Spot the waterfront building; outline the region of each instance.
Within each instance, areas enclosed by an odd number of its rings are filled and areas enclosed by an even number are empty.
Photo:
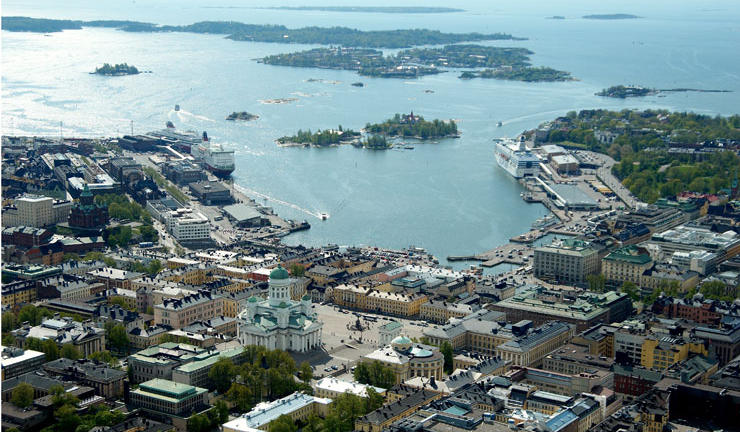
[[[633,245],[629,245],[618,249],[610,253],[602,259],[602,272],[608,285],[620,287],[624,282],[630,282],[640,286],[642,274],[653,266],[653,261],[647,250]]]
[[[207,181],[203,181],[190,183],[188,186],[191,192],[195,198],[207,205],[211,205],[231,203],[233,199],[229,190],[221,182],[215,181]]]
[[[35,195],[25,195],[15,199],[13,205],[2,208],[2,222],[3,226],[26,226],[39,228],[59,224],[57,223],[67,222],[73,203],[67,200],[56,200],[50,197]]]
[[[516,337],[496,347],[496,355],[507,361],[511,361],[513,365],[528,366],[532,365],[537,366],[547,354],[568,342],[575,335],[575,325],[557,321],[547,323],[530,331],[532,321],[523,321],[512,326],[513,333]]]
[[[263,300],[253,295],[247,302],[247,306],[238,316],[237,338],[242,345],[259,345],[271,349],[280,349],[288,351],[305,352],[320,348],[323,323],[318,320],[309,295],[304,295],[300,302],[291,300],[291,283],[289,273],[282,266],[278,266],[270,273],[268,299]]]
[[[186,185],[190,183],[198,182],[207,179],[207,176],[203,169],[198,167],[194,164],[186,160],[181,160],[179,161],[167,162],[162,165],[162,174],[171,181],[179,185]]]
[[[569,238],[564,240],[555,240],[549,245],[537,247],[534,252],[534,272],[536,278],[554,280],[561,283],[574,284],[585,284],[587,276],[600,273],[600,262],[598,252],[590,243],[580,240]]]
[[[437,380],[441,380],[443,374],[444,358],[438,348],[432,346],[420,344],[414,344],[407,336],[400,336],[391,341],[391,344],[370,353],[364,356],[362,360],[369,361],[378,361],[387,366],[393,369],[396,377],[396,384],[401,383],[411,378],[419,376],[429,378],[433,377]]]
[[[632,312],[632,302],[626,294],[613,291],[602,293],[574,290],[550,290],[537,286],[529,286],[519,291],[515,296],[491,305],[491,309],[505,313],[507,321],[512,322],[523,320],[532,320],[536,326],[552,320],[558,320],[576,325],[577,331],[583,331],[600,323],[609,323],[626,319]]]
[[[38,370],[42,364],[46,361],[44,353],[32,350],[25,350],[15,347],[0,347],[2,351],[2,357],[0,361],[0,367],[2,374],[2,381],[31,372]]]
[[[198,321],[203,321],[223,315],[223,299],[220,295],[214,294],[206,290],[201,290],[196,293],[179,298],[170,298],[166,299],[160,304],[154,305],[154,322],[158,325],[167,325],[175,329],[179,329]]]
[[[295,422],[307,420],[310,416],[315,415],[325,418],[332,400],[327,398],[313,396],[298,392],[296,392],[283,398],[270,402],[262,402],[256,405],[251,411],[228,422],[222,425],[223,432],[251,432],[268,431],[270,423],[282,415],[287,415]]]
[[[210,240],[210,223],[208,217],[201,213],[190,208],[179,208],[179,209],[165,213],[163,217],[165,226],[168,231],[177,241],[186,242],[200,242]]]

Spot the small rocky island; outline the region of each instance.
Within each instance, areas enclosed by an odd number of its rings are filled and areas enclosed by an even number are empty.
[[[106,62],[103,66],[96,68],[92,74],[95,74],[107,76],[112,76],[135,75],[141,72],[134,66],[126,63],[111,65]]]
[[[259,116],[254,114],[249,113],[245,111],[241,112],[234,112],[227,117],[226,120],[233,121],[239,120],[248,121],[255,120],[259,118]]]
[[[596,93],[594,94],[598,96],[616,98],[641,97],[657,93],[657,90],[638,86],[629,86],[619,85],[617,86],[613,86]]]

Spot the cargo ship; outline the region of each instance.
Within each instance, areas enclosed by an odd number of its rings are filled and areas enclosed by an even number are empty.
[[[202,164],[216,176],[224,178],[229,177],[235,169],[234,156],[234,150],[225,150],[221,144],[211,143],[205,130],[202,135],[202,141],[197,145],[192,146],[190,152],[194,159]]]
[[[539,171],[539,159],[531,152],[526,147],[523,136],[519,142],[509,139],[498,139],[496,145],[495,154],[497,163],[515,178],[520,178],[530,176],[536,176]]]

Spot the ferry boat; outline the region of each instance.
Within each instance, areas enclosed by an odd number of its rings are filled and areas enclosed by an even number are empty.
[[[165,129],[148,133],[148,135],[155,137],[161,140],[164,145],[168,145],[180,151],[191,153],[191,148],[200,144],[201,140],[198,134],[193,131],[179,131],[175,129],[174,125],[171,121],[167,121]]]
[[[541,229],[555,224],[559,221],[556,216],[552,214],[550,214],[542,218],[537,219],[532,225],[532,229]]]
[[[496,145],[495,154],[497,163],[515,178],[520,178],[530,176],[536,176],[539,171],[539,159],[531,152],[527,150],[523,136],[518,143],[511,139],[498,139]]]
[[[323,212],[319,214],[320,219],[322,220],[326,220],[330,217],[329,216],[327,213],[323,213]]]
[[[177,103],[174,107],[174,111],[180,111],[180,105],[178,104]]]
[[[196,160],[200,162],[210,171],[215,175],[222,178],[229,177],[235,169],[234,156],[234,151],[224,149],[222,144],[212,144],[204,130],[202,137],[202,142],[197,145],[191,147],[190,153]]]

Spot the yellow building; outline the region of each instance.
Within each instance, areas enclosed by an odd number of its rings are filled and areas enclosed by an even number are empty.
[[[406,318],[419,316],[421,305],[428,300],[426,295],[413,292],[401,293],[393,293],[373,290],[367,294],[367,311],[381,313],[387,315],[404,317]]]
[[[697,340],[693,341],[688,341],[684,339],[667,336],[662,337],[650,336],[645,338],[642,345],[641,361],[641,365],[646,368],[653,368],[663,370],[678,362],[686,359],[692,354],[697,354],[707,356],[708,352],[703,342]]]
[[[37,300],[37,286],[35,281],[17,281],[9,284],[3,284],[2,289],[2,300],[3,306],[7,306],[11,308],[14,308],[23,304],[29,304]]]
[[[625,282],[631,282],[638,286],[642,283],[641,278],[644,272],[652,267],[653,261],[647,250],[633,245],[629,245],[614,251],[610,253],[602,259],[602,271],[607,283],[620,286]]]
[[[333,302],[337,305],[346,308],[354,309],[363,311],[367,310],[367,296],[368,288],[360,287],[353,285],[339,285],[332,290]]]
[[[423,321],[438,323],[447,323],[450,318],[457,318],[466,316],[475,311],[474,308],[470,305],[437,300],[430,300],[421,305],[420,310],[420,317]]]

